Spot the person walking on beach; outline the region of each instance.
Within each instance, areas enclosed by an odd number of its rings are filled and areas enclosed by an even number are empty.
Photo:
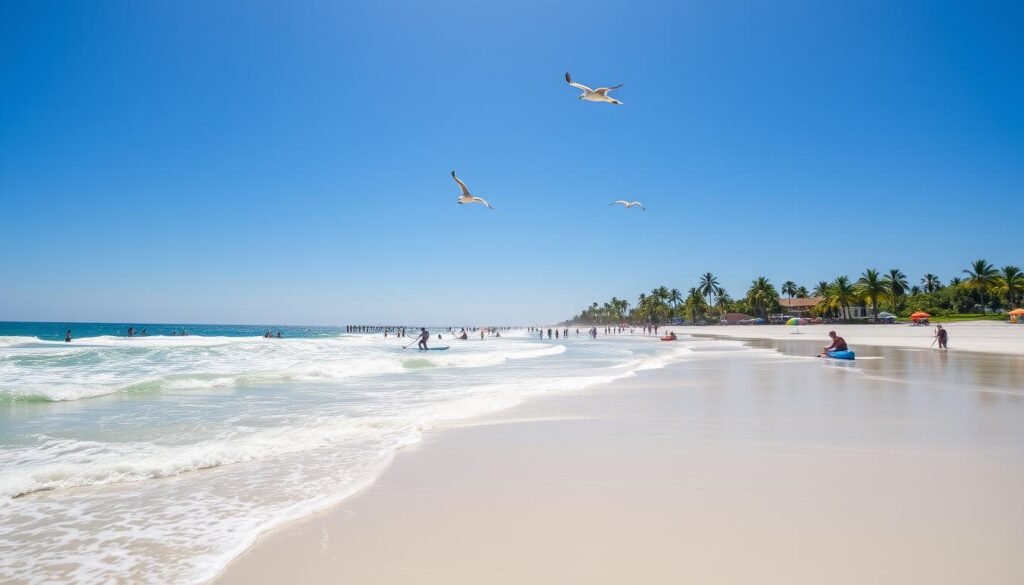
[[[66,332],[65,340],[64,341],[69,344],[72,340],[72,336],[71,331],[69,328]]]
[[[425,328],[421,328],[421,332],[419,336],[417,345],[419,349],[424,350],[428,349],[427,342],[430,338],[430,334]]]
[[[938,342],[939,349],[948,349],[947,343],[948,341],[948,332],[940,325],[936,325],[936,331],[935,336]]]
[[[824,348],[822,353],[826,354],[831,351],[848,351],[848,347],[845,339],[837,335],[835,331],[830,331],[828,335],[832,340],[832,344],[829,346]]]

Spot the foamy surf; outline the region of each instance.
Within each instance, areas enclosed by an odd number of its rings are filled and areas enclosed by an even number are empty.
[[[366,335],[323,335],[311,338],[200,337],[92,338],[69,343],[0,337],[0,400],[11,424],[0,432],[5,454],[0,461],[0,582],[200,582],[211,577],[260,533],[280,523],[330,505],[372,481],[402,446],[418,441],[424,431],[509,407],[539,393],[576,391],[701,355],[695,348],[710,348],[723,342],[684,338],[672,345],[641,337],[572,338],[553,342],[520,335],[466,341],[444,340],[449,352],[419,352],[401,347],[410,341]]]

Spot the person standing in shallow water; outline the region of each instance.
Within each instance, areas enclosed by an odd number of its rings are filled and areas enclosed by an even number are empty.
[[[72,340],[72,336],[71,331],[69,328],[66,332],[65,340],[64,341],[69,344]]]
[[[936,331],[935,336],[938,342],[939,349],[948,349],[947,343],[948,341],[948,332],[940,325],[936,325]]]

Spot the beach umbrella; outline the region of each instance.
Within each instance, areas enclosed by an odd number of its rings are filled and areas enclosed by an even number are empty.
[[[800,334],[799,327],[802,321],[798,318],[794,318],[787,319],[786,324],[788,326],[796,326],[797,328],[795,334]]]
[[[932,316],[931,315],[927,313],[922,311],[918,311],[910,315],[910,318],[915,320],[920,319],[930,318]]]
[[[1024,316],[1024,308],[1020,308],[1012,310],[1008,314],[1008,315],[1013,316]]]

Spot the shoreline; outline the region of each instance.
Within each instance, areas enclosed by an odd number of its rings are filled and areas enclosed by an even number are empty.
[[[1009,514],[1005,507],[1024,486],[1024,472],[1005,461],[1024,462],[1020,448],[986,452],[971,461],[962,461],[965,446],[929,440],[894,445],[869,437],[865,444],[799,412],[780,411],[810,435],[768,425],[785,439],[776,444],[755,432],[726,433],[723,426],[766,424],[762,416],[722,414],[719,393],[759,404],[758,395],[790,392],[788,385],[802,386],[805,381],[783,382],[779,388],[747,388],[732,379],[736,375],[758,381],[753,371],[709,370],[702,362],[683,362],[581,391],[538,397],[508,409],[425,432],[421,443],[401,449],[376,481],[331,508],[271,529],[221,571],[211,583],[273,583],[299,575],[308,583],[358,582],[389,583],[564,582],[619,583],[627,579],[656,583],[693,579],[706,583],[776,582],[961,582],[969,576],[993,583],[1013,583],[1012,549],[1024,544],[1024,510],[1016,503]],[[781,359],[763,360],[764,354],[752,352],[751,367],[800,371],[806,363],[779,351]],[[943,568],[926,559],[955,555],[957,543],[943,534],[969,534],[972,553]],[[883,567],[850,563],[851,549],[887,557]],[[807,372],[849,385],[849,370],[816,367]],[[828,415],[831,397],[811,396],[809,406]],[[839,421],[854,428],[876,423],[856,413]],[[964,498],[970,499],[970,514],[944,508]],[[980,520],[1000,541],[982,537],[974,524]],[[797,563],[793,555],[804,548],[818,553]],[[887,383],[867,380],[865,389],[884,389]],[[914,523],[893,525],[886,519],[894,516]],[[935,424],[925,416],[914,425]],[[892,433],[884,424],[875,432]]]

